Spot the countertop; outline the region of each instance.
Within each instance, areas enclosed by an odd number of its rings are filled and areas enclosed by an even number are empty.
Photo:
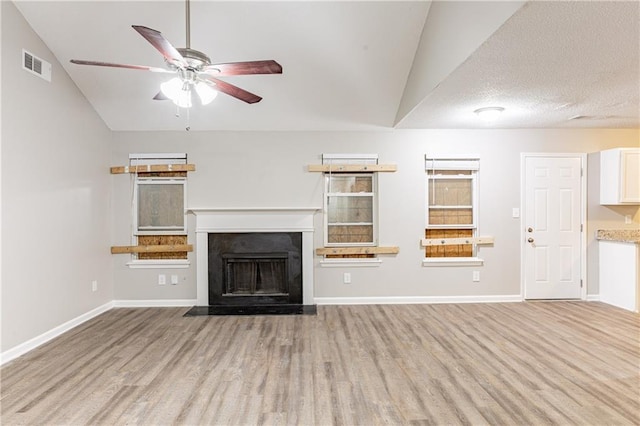
[[[596,239],[604,241],[611,241],[627,243],[633,243],[640,244],[640,229],[602,229],[596,231]]]

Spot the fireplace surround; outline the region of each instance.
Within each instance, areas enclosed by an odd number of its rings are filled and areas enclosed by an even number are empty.
[[[314,305],[313,260],[313,251],[314,215],[320,208],[198,208],[189,210],[195,215],[196,221],[195,231],[196,235],[196,290],[197,306],[211,306],[209,283],[210,279],[209,262],[209,246],[212,234],[268,234],[281,235],[293,233],[300,235],[300,265],[299,278],[301,282],[301,293],[297,303],[304,305]],[[269,256],[273,259],[285,257],[283,253],[289,251],[278,248],[257,252],[252,248],[246,248],[240,257],[250,258],[255,255],[252,261],[258,262],[260,257]],[[235,258],[232,263],[242,262],[241,258]],[[228,251],[224,251],[228,258],[233,258]],[[289,253],[286,262],[291,263]],[[278,297],[276,294],[266,297]],[[263,278],[266,273],[262,272]]]

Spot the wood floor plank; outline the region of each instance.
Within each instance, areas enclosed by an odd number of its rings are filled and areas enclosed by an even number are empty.
[[[640,315],[599,303],[573,302],[539,302],[531,303],[437,305],[319,306],[317,316],[239,316],[183,317],[186,308],[158,308],[112,309],[6,365],[0,371],[0,421],[3,425],[38,424],[73,425],[201,425],[342,425],[525,424],[529,425],[640,424]]]

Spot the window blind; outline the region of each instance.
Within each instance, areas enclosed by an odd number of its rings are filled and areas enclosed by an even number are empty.
[[[468,170],[475,171],[479,170],[479,158],[431,158],[425,155],[425,170]]]
[[[346,154],[322,154],[322,163],[327,165],[334,164],[378,164],[378,154]]]

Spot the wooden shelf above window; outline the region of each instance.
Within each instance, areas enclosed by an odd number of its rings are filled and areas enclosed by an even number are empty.
[[[159,164],[155,165],[149,165],[127,166],[116,166],[110,168],[110,173],[113,174],[140,173],[163,172],[191,172],[196,171],[195,164]]]
[[[397,164],[321,164],[319,165],[313,164],[308,166],[308,172],[331,172],[335,173],[346,172],[393,172],[397,171]]]
[[[316,249],[316,255],[354,255],[377,254],[399,254],[399,246],[388,246],[386,247],[324,247]]]
[[[111,254],[119,254],[142,253],[157,253],[180,252],[193,252],[193,244],[184,244],[182,245],[148,245],[126,246],[111,246]]]

